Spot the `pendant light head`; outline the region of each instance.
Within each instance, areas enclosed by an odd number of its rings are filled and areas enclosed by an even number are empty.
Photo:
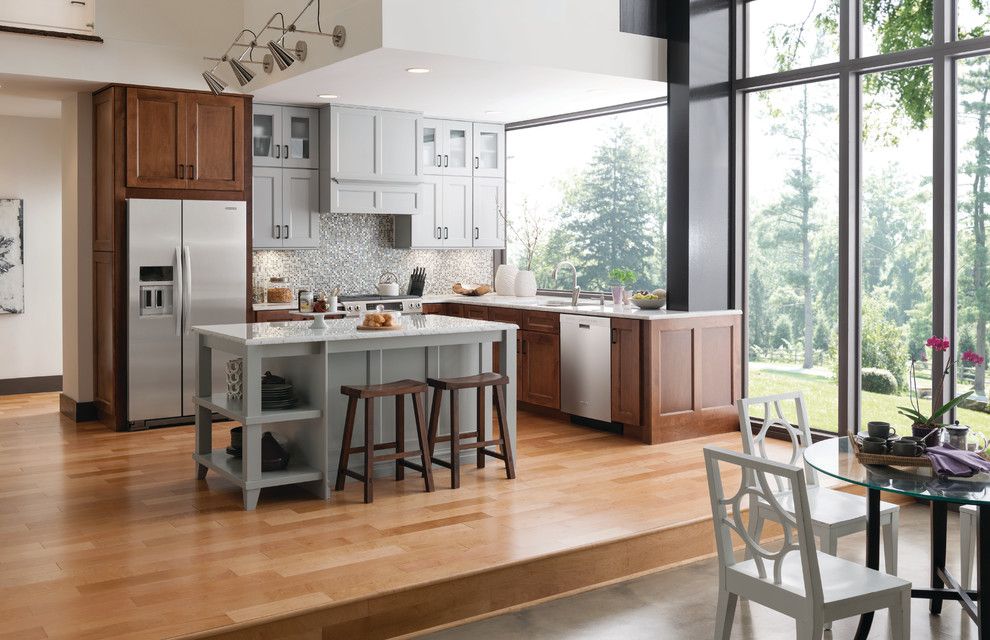
[[[215,95],[221,95],[228,85],[224,82],[211,71],[203,71],[202,76],[211,91]]]
[[[240,86],[244,86],[251,82],[254,77],[254,73],[250,71],[247,67],[238,60],[232,57],[229,62],[232,71]]]
[[[285,70],[295,62],[295,58],[284,46],[273,40],[268,42],[267,46],[270,51],[274,61],[280,70]]]

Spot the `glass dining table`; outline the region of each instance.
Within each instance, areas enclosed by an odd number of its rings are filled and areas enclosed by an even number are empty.
[[[867,567],[879,570],[880,550],[880,493],[890,492],[909,496],[929,502],[931,534],[930,583],[929,588],[912,588],[912,598],[928,599],[931,615],[940,615],[943,600],[957,601],[978,627],[980,640],[990,640],[990,483],[964,479],[938,478],[928,469],[865,465],[856,458],[848,437],[837,437],[814,443],[806,449],[804,455],[806,463],[815,470],[840,480],[865,487],[868,497],[866,548]],[[945,567],[947,513],[949,504],[974,505],[978,508],[979,531],[977,549],[977,590],[964,590]],[[872,625],[873,613],[862,615],[855,636],[856,640],[865,640]]]

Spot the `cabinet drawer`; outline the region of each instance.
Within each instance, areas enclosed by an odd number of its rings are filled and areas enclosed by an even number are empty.
[[[423,315],[445,315],[447,305],[442,303],[428,303],[423,305],[422,310]]]
[[[489,309],[483,306],[473,305],[467,304],[469,305],[461,305],[464,313],[463,317],[472,319],[483,320],[489,320]]]
[[[559,314],[553,312],[537,311],[527,311],[523,316],[523,322],[522,327],[524,330],[555,334],[559,333]]]
[[[492,321],[510,323],[521,327],[522,323],[522,311],[518,309],[510,309],[506,308],[492,307],[490,310],[489,319]]]
[[[447,303],[446,308],[445,315],[456,317],[464,317],[464,305],[455,303]]]

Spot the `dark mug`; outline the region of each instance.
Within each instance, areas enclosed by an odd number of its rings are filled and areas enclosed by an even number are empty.
[[[867,424],[868,433],[870,437],[881,438],[886,439],[892,436],[896,433],[895,429],[888,422],[878,421],[872,421]]]
[[[887,451],[887,442],[886,438],[868,436],[863,438],[861,446],[861,451],[865,453],[874,454],[885,454]]]
[[[920,425],[912,425],[912,436],[920,440],[927,446],[937,446],[940,442],[942,426]]]
[[[892,443],[891,448],[891,454],[896,456],[913,457],[917,457],[923,455],[926,450],[926,445],[913,439],[903,438]]]

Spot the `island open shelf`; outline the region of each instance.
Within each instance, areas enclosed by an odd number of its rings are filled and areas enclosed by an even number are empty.
[[[398,380],[473,375],[493,370],[493,344],[497,344],[499,370],[508,376],[505,423],[511,443],[515,443],[516,405],[516,324],[439,316],[404,316],[401,329],[385,332],[358,331],[355,317],[329,321],[327,328],[315,329],[304,323],[267,323],[201,326],[193,329],[198,334],[196,416],[196,450],[193,456],[201,480],[211,470],[242,488],[245,509],[255,508],[261,488],[297,483],[324,500],[331,498],[330,483],[336,477],[346,412],[346,398],[339,392],[342,385],[376,384]],[[289,410],[261,410],[261,382],[264,372],[269,370],[292,383],[301,404]],[[243,425],[241,459],[235,458],[213,444],[212,416],[215,412]],[[213,363],[215,351],[218,358],[235,357],[242,358],[242,400],[230,400],[220,387],[219,362]],[[271,431],[289,452],[289,467],[283,471],[261,472],[261,440],[265,431]],[[491,397],[485,395],[480,401],[469,393],[458,406],[459,418],[466,425],[481,416],[490,440],[492,425]],[[395,440],[395,402],[376,399],[374,415],[377,442]],[[449,412],[442,411],[439,435],[449,434]],[[407,451],[419,448],[411,428],[405,434]],[[395,465],[383,463],[375,470],[383,475],[392,473]],[[449,445],[442,443],[436,447],[441,456]],[[351,446],[357,446],[362,435],[358,434]],[[362,457],[354,456],[355,470]],[[475,454],[469,451],[462,460]]]

